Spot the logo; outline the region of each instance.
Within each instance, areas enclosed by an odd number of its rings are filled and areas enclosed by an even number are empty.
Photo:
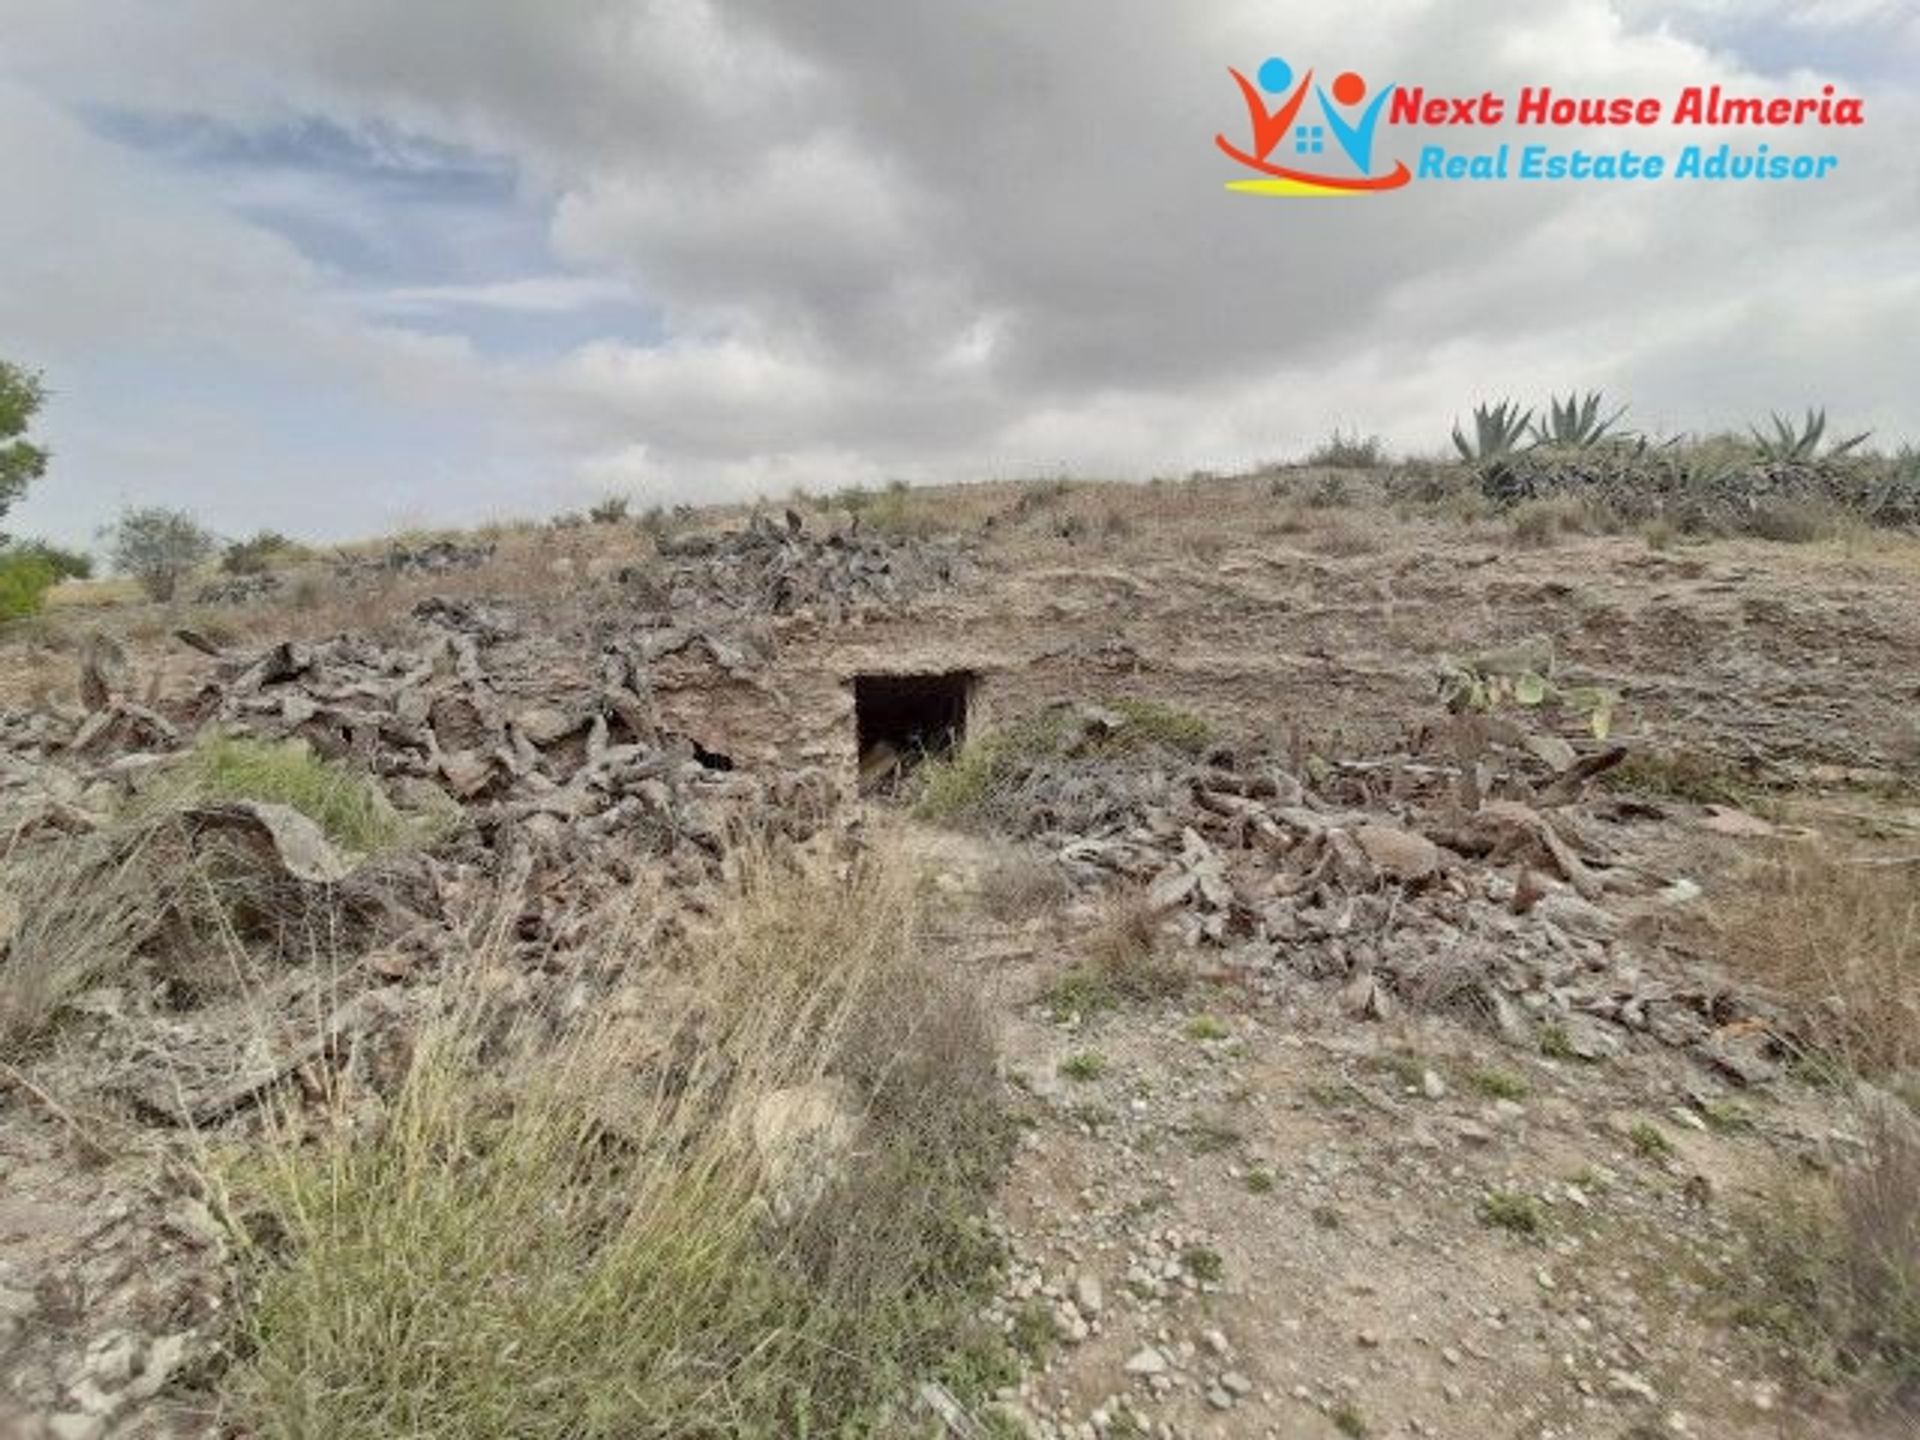
[[[1227,190],[1284,197],[1331,197],[1375,194],[1427,183],[1713,184],[1824,181],[1840,168],[1840,157],[1823,145],[1807,150],[1741,143],[1756,129],[1826,138],[1865,125],[1864,101],[1825,84],[1817,95],[1731,95],[1720,84],[1686,86],[1671,98],[1643,93],[1569,97],[1541,84],[1461,95],[1429,91],[1425,85],[1389,84],[1376,89],[1356,70],[1343,71],[1327,86],[1316,84],[1313,70],[1298,79],[1287,60],[1274,55],[1258,67],[1255,80],[1229,67],[1244,104],[1248,128],[1244,141],[1216,133],[1214,144],[1240,168]],[[1718,131],[1730,137],[1718,145],[1695,143],[1664,149],[1660,141],[1691,139],[1703,131]],[[1415,157],[1412,169],[1395,151]]]
[[[1329,89],[1315,85],[1311,69],[1295,84],[1293,68],[1278,56],[1267,59],[1257,70],[1258,85],[1236,69],[1230,69],[1245,102],[1251,127],[1250,147],[1243,149],[1221,133],[1215,136],[1217,146],[1254,176],[1226,182],[1229,190],[1271,195],[1328,197],[1360,195],[1400,188],[1413,178],[1404,162],[1376,159],[1378,122],[1396,86],[1388,85],[1372,93],[1365,78],[1356,71],[1342,72]],[[1318,109],[1305,108],[1310,95],[1318,101]]]

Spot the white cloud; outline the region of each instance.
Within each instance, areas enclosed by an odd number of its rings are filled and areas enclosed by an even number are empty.
[[[635,298],[633,290],[620,280],[604,277],[555,274],[531,276],[485,283],[406,286],[380,291],[367,299],[370,309],[399,313],[428,312],[464,307],[528,314],[559,314],[607,304],[628,303]]]

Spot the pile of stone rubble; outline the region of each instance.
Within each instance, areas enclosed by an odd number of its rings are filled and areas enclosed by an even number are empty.
[[[644,586],[659,607],[677,612],[710,609],[760,615],[811,614],[834,624],[872,607],[893,607],[919,594],[954,583],[967,565],[964,546],[952,536],[925,540],[854,530],[817,536],[808,531],[798,513],[788,510],[780,524],[757,514],[744,529],[717,534],[699,533],[661,540],[660,553],[669,563],[665,576],[636,569],[626,572],[628,583]]]
[[[493,543],[465,545],[447,538],[415,546],[395,545],[378,554],[342,555],[334,561],[333,570],[336,579],[351,580],[387,576],[432,576],[479,568],[491,559],[497,549]]]
[[[1452,767],[1409,756],[1326,767],[1317,782],[1281,764],[1218,753],[1204,762],[1150,749],[1131,756],[1043,758],[1014,780],[1000,814],[1020,816],[1016,829],[1050,850],[1078,883],[1091,889],[1134,886],[1186,945],[1256,992],[1279,996],[1302,982],[1335,983],[1355,1016],[1383,1016],[1399,1005],[1472,1010],[1516,1043],[1595,1060],[1616,1052],[1639,1036],[1692,1051],[1715,1067],[1748,1082],[1770,1076],[1781,1057],[1778,1018],[1763,1002],[1707,980],[1698,964],[1678,965],[1636,939],[1636,918],[1675,913],[1699,893],[1691,880],[1658,873],[1630,858],[1618,800],[1591,798],[1585,782],[1624,752],[1602,751],[1556,768],[1523,750],[1508,755],[1490,797],[1463,804]]]

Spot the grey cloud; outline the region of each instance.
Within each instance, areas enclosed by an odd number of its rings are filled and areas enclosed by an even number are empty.
[[[398,389],[509,416],[556,456],[556,500],[608,483],[678,499],[771,484],[1085,466],[1126,473],[1246,460],[1298,447],[1337,422],[1429,444],[1476,395],[1603,382],[1678,425],[1807,398],[1889,431],[1914,431],[1917,418],[1895,382],[1920,319],[1909,258],[1920,235],[1920,191],[1901,139],[1920,117],[1920,92],[1865,61],[1915,43],[1911,13],[1874,0],[1736,7],[1717,1],[1386,2],[1376,6],[989,0],[976,4],[662,0],[270,6],[236,0],[109,6],[140,65],[103,56],[67,6],[14,3],[12,69],[48,104],[118,103],[260,125],[307,115],[426,147],[457,146],[517,175],[519,201],[547,219],[548,256],[504,261],[500,273],[431,277],[328,309],[338,284],[236,217],[199,217],[247,279],[240,302],[222,299],[217,267],[193,266],[163,305],[120,250],[94,256],[133,316],[177,310],[188,328],[244,306],[243,333],[296,351],[378,368]],[[1813,203],[1792,187],[1419,187],[1378,202],[1278,203],[1225,194],[1212,133],[1242,124],[1226,69],[1279,51],[1300,65],[1465,92],[1546,83],[1571,93],[1673,93],[1684,83],[1798,94],[1824,77],[1870,89],[1870,126],[1834,141],[1844,166]],[[590,317],[606,296],[606,334],[558,356],[491,358],[431,333],[458,308],[565,309]],[[80,277],[44,240],[0,220],[0,245],[40,257],[43,302]],[[144,195],[137,165],[88,150],[102,198]],[[630,294],[665,334],[627,332],[613,296]],[[1782,36],[1818,33],[1802,67],[1782,66]]]

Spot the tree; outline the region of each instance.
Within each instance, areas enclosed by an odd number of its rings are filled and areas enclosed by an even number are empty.
[[[32,482],[44,475],[50,452],[22,437],[47,395],[39,374],[0,360],[0,518],[4,516]]]
[[[187,512],[156,507],[127,508],[106,533],[114,568],[137,579],[153,600],[167,601],[173,598],[179,579],[212,554],[218,541]]]

